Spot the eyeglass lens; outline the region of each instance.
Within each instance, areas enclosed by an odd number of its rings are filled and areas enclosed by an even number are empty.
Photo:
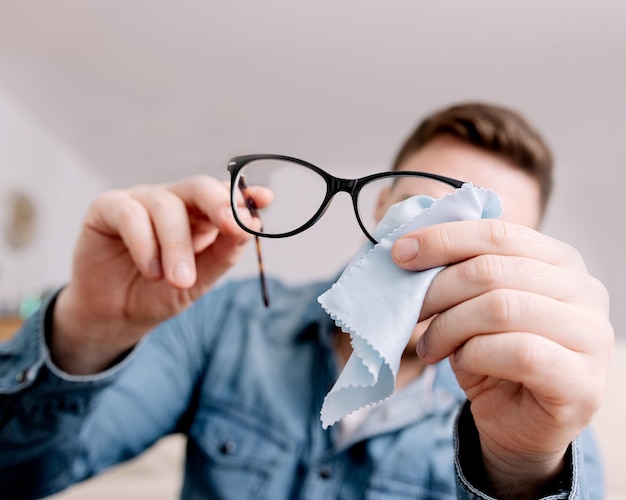
[[[327,184],[325,179],[317,172],[300,164],[286,160],[268,159],[259,159],[246,164],[239,172],[236,182],[243,178],[248,186],[262,186],[270,188],[275,196],[269,207],[257,210],[264,226],[261,231],[264,235],[278,235],[296,230],[308,222],[320,209],[327,194]],[[393,204],[418,194],[427,195],[434,198],[439,198],[454,191],[454,187],[437,180],[411,175],[389,176],[376,179],[363,185],[358,195],[357,208],[360,219],[369,235],[373,235],[375,227],[387,208]],[[237,206],[240,221],[245,221],[245,206]]]
[[[272,190],[274,197],[272,203],[267,207],[259,210],[263,225],[262,233],[267,234],[279,234],[291,231],[305,224],[318,210],[325,198],[327,187],[324,178],[314,171],[296,163],[271,159],[259,159],[246,164],[239,172],[239,178],[244,177],[247,186],[261,186],[268,187]],[[243,207],[236,207],[240,212]]]

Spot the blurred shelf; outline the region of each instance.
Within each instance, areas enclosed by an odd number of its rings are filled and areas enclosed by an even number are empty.
[[[6,340],[12,336],[22,325],[22,319],[19,317],[0,317],[0,341]]]

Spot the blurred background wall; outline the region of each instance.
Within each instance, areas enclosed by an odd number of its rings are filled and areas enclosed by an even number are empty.
[[[553,145],[558,165],[556,191],[543,230],[578,247],[592,272],[606,284],[612,294],[614,326],[621,336],[625,325],[626,276],[623,189],[626,148],[626,2],[604,0],[442,1],[319,0],[315,2],[216,0],[103,0],[0,1],[0,218],[8,219],[7,194],[17,190],[30,194],[37,212],[33,240],[17,251],[0,242],[0,302],[13,304],[22,295],[61,284],[68,278],[72,244],[89,201],[103,188],[169,180],[198,172],[225,178],[225,166],[231,155],[255,152],[285,153],[309,160],[338,175],[355,176],[387,168],[399,144],[424,113],[459,100],[489,100],[511,106],[525,113]],[[318,227],[294,239],[264,242],[268,271],[295,280],[335,273],[357,249],[361,236],[347,202],[342,197]],[[251,251],[233,273],[255,271],[254,257]]]
[[[79,230],[83,212],[92,198],[108,184],[96,170],[88,168],[68,149],[54,140],[54,135],[49,133],[35,117],[30,116],[0,88],[0,217],[2,221],[0,243],[0,315],[15,314],[22,300],[37,296],[49,289],[67,281],[70,271],[73,243]],[[15,213],[16,208],[13,204],[16,195],[28,197],[34,210],[31,237],[24,237],[23,245],[10,236],[11,230],[20,231],[17,227],[20,215]]]

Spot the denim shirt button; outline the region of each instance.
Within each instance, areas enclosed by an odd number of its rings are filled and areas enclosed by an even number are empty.
[[[31,380],[33,376],[33,372],[32,371],[28,369],[24,369],[17,374],[15,378],[18,383],[22,383]]]
[[[327,466],[322,466],[319,471],[319,474],[320,478],[325,479],[329,479],[332,475],[332,471],[331,467]]]
[[[233,441],[226,441],[221,445],[219,449],[220,453],[224,454],[225,455],[230,455],[236,452],[237,448],[237,444]]]

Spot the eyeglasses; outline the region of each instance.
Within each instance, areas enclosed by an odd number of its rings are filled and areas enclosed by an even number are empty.
[[[378,242],[375,236],[375,228],[387,208],[393,204],[418,194],[425,195],[438,199],[461,187],[465,182],[425,172],[407,171],[391,171],[378,173],[355,179],[339,178],[306,161],[287,156],[266,154],[238,156],[229,161],[228,167],[231,177],[230,197],[235,220],[243,230],[255,236],[264,305],[269,305],[269,297],[263,267],[259,237],[282,238],[298,234],[313,226],[324,214],[336,194],[342,191],[350,194],[357,222],[367,238],[374,244]],[[253,188],[258,186],[270,188],[274,196],[272,202],[266,207],[259,208],[253,196]],[[258,221],[251,224],[250,216]]]

